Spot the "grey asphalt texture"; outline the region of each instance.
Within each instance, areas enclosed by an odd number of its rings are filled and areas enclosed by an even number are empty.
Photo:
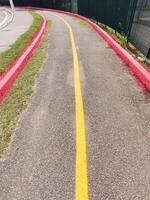
[[[147,94],[128,70],[127,67],[106,43],[100,38],[98,34],[87,25],[84,25],[71,17],[59,14],[56,14],[62,16],[71,26],[73,30],[79,57],[80,76],[84,106],[87,144],[89,195],[90,200],[150,200],[150,99],[148,94]],[[48,58],[44,64],[42,69],[38,76],[34,94],[28,107],[22,114],[19,122],[6,155],[0,162],[0,200],[74,200],[75,164],[75,107],[72,54],[71,45],[68,31],[64,23],[59,19],[48,12],[40,12],[52,21],[52,26],[49,32],[49,45],[47,49]]]

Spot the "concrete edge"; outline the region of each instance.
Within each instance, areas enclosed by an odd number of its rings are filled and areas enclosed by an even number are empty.
[[[146,89],[149,93],[150,91],[150,74],[148,70],[144,69],[144,67],[131,56],[124,48],[113,39],[110,35],[97,25],[89,19],[83,16],[69,12],[57,10],[44,8],[32,7],[22,7],[24,8],[38,10],[42,10],[54,12],[65,14],[82,19],[84,21],[90,25],[108,44],[119,56],[129,67],[129,68],[134,75],[142,84],[145,90]]]
[[[4,98],[9,90],[12,86],[14,82],[25,67],[28,62],[32,56],[34,52],[40,43],[44,36],[47,25],[47,21],[45,17],[41,16],[42,21],[41,26],[37,32],[35,34],[33,38],[27,46],[13,62],[5,68],[9,68],[5,72],[0,75],[0,104]]]

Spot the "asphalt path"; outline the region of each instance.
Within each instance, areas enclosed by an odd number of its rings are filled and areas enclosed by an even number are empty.
[[[6,155],[0,162],[0,200],[85,200],[89,199],[94,200],[150,200],[150,194],[150,101],[149,97],[133,76],[131,75],[126,66],[107,44],[100,38],[98,34],[87,25],[71,17],[60,14],[55,14],[48,12],[40,12],[52,21],[52,26],[49,32],[49,45],[47,49],[47,59],[38,77],[34,94],[28,107],[22,115],[19,122]],[[81,137],[77,137],[77,124],[82,125]],[[78,81],[78,72],[81,78]],[[73,44],[75,39],[75,47]],[[83,172],[87,170],[87,174]]]

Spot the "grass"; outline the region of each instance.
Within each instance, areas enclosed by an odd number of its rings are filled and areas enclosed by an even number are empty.
[[[87,23],[82,20],[79,20],[78,22],[80,26],[87,26]]]
[[[23,110],[26,108],[30,98],[33,92],[36,76],[43,63],[46,58],[46,52],[45,50],[47,46],[48,42],[48,33],[46,33],[46,35],[37,49],[35,53],[31,59],[22,73],[15,82],[13,86],[6,97],[5,98],[3,102],[0,106],[0,156],[2,156],[2,154],[8,145],[9,142],[12,134],[16,126],[19,119],[19,117]],[[51,23],[49,20],[48,27],[50,27]]]
[[[103,29],[118,43],[125,49],[127,49],[125,50],[129,52],[128,53],[136,59],[137,59],[138,62],[143,65],[143,67],[149,70],[150,69],[150,65],[148,61],[145,57],[135,46],[128,42],[127,37],[123,34],[125,33],[120,34],[120,33],[116,31],[112,28],[100,22],[99,22],[92,18],[93,19],[89,19],[92,21],[102,28]],[[80,26],[87,26],[88,24],[82,20],[75,17],[72,17],[73,20],[77,21]]]
[[[87,23],[80,19],[76,17],[72,17],[73,20],[77,21],[79,25],[83,27],[87,26]]]
[[[150,11],[150,5],[148,5],[143,9],[146,11]]]
[[[37,13],[31,12],[30,12],[33,17],[33,22],[29,29],[17,39],[15,43],[11,45],[9,49],[4,52],[0,54],[0,73],[5,69],[8,64],[10,64],[25,47],[30,41],[33,37],[35,33],[39,28],[41,24],[41,17]]]
[[[127,44],[128,42],[126,37],[121,34],[117,32],[112,28],[103,24],[104,23],[97,22],[97,24],[112,36],[119,44],[123,46],[127,46]]]
[[[137,59],[137,61],[141,63],[143,66],[144,67],[149,70],[150,69],[150,65],[148,61],[146,60],[144,55],[135,47],[130,43],[128,42],[127,37],[122,33],[121,35],[120,33],[116,31],[112,28],[100,22],[99,22],[92,18],[93,19],[89,19],[92,21],[102,28],[103,29],[118,43],[125,49],[127,49],[125,50],[129,52],[128,53],[136,59]],[[72,17],[73,20],[77,21],[80,26],[87,26],[88,24],[82,20],[75,17]],[[143,61],[139,60],[140,57]]]
[[[111,27],[107,26],[104,24],[96,21],[92,19],[90,19],[94,22],[98,24],[96,25],[98,25],[103,29],[116,41],[125,49],[127,49],[125,50],[129,52],[128,53],[134,57],[139,62],[143,65],[144,68],[149,69],[150,69],[150,66],[148,62],[146,62],[146,60],[143,54],[130,43],[129,44],[127,38],[123,35],[117,32],[113,29]],[[143,59],[143,61],[142,62],[137,58],[139,57]],[[131,47],[132,45],[133,49],[131,51]]]

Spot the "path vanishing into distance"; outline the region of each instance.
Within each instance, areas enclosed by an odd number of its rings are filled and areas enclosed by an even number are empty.
[[[53,22],[49,32],[49,42],[47,50],[47,58],[38,76],[34,94],[28,107],[22,114],[6,155],[0,162],[0,200],[113,200],[150,200],[150,98],[137,81],[129,72],[128,68],[114,52],[93,29],[86,24],[79,20],[69,16],[43,11],[40,12]]]

